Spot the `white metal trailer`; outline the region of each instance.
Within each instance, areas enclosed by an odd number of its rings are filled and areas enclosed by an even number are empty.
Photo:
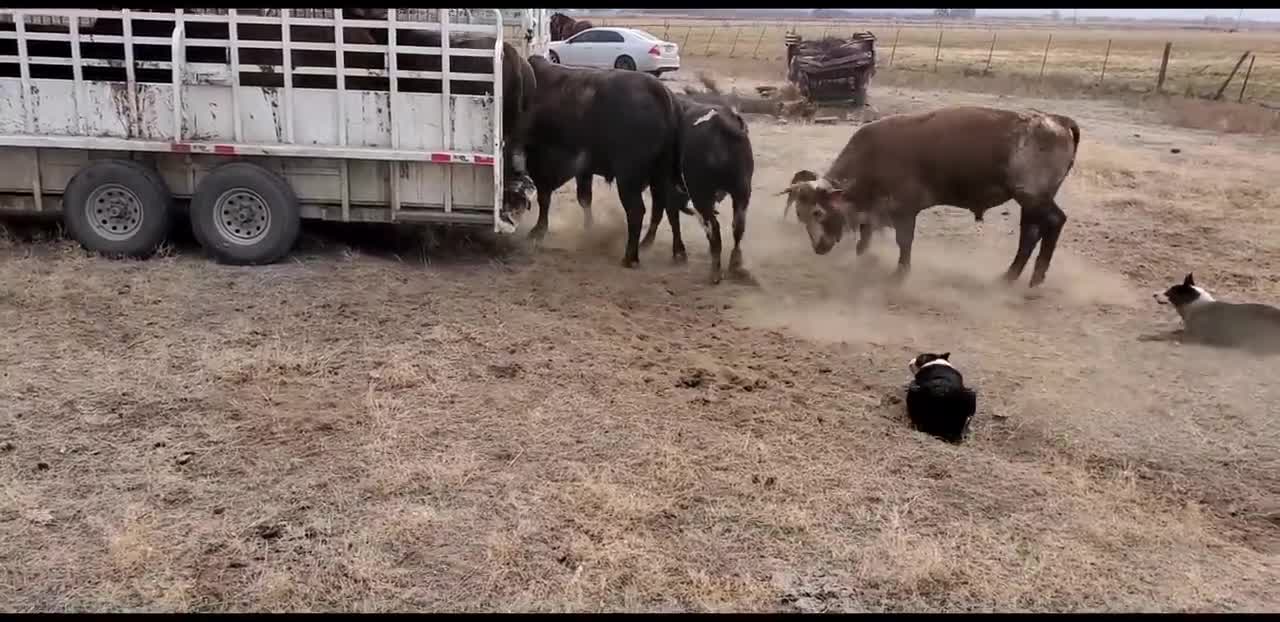
[[[144,256],[154,251],[167,233],[173,208],[187,203],[193,231],[211,256],[228,263],[267,263],[281,258],[294,244],[302,218],[350,221],[449,223],[489,226],[502,233],[515,230],[502,205],[502,60],[504,22],[501,10],[470,10],[468,23],[453,23],[452,11],[388,9],[385,19],[345,19],[342,10],[182,10],[0,9],[0,212],[60,212],[69,232],[88,249],[110,254]],[[533,53],[548,40],[545,11],[531,8],[522,12],[516,46]],[[493,49],[466,49],[449,44],[451,32],[493,37]],[[438,33],[439,47],[398,45],[409,31]],[[479,57],[492,59],[489,72],[451,70]],[[381,45],[366,33],[383,33]],[[397,64],[430,69],[409,71]]]

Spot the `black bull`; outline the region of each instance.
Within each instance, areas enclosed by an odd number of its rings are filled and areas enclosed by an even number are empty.
[[[637,266],[641,230],[645,209],[642,192],[649,187],[656,211],[665,211],[677,200],[681,130],[680,110],[672,94],[657,78],[640,72],[569,68],[556,65],[537,55],[528,59],[539,84],[533,107],[526,119],[529,123],[527,137],[528,169],[537,190],[539,217],[529,236],[538,240],[546,234],[552,192],[571,179],[598,174],[615,184],[627,217],[628,237],[623,262],[624,267]]]

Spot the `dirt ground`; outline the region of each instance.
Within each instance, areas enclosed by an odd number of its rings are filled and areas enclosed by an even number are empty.
[[[636,271],[622,270],[623,226],[616,193],[597,179],[595,230],[585,235],[570,184],[559,192],[547,243],[535,250],[524,239],[385,237],[313,229],[289,261],[257,269],[215,266],[187,244],[149,261],[108,261],[89,256],[71,242],[10,230],[0,243],[0,608],[7,610],[327,610],[1274,611],[1280,603],[1280,430],[1274,422],[1280,394],[1270,363],[1233,353],[1142,339],[1176,327],[1175,315],[1150,297],[1189,271],[1220,298],[1280,303],[1279,153],[1274,141],[1169,128],[1123,106],[1091,101],[1050,101],[885,88],[872,95],[881,113],[971,102],[1072,114],[1083,128],[1080,158],[1059,199],[1070,218],[1046,285],[1036,292],[996,282],[1015,249],[1016,210],[993,209],[981,235],[967,212],[939,207],[921,217],[912,275],[899,289],[884,284],[897,253],[890,236],[879,235],[870,260],[854,261],[852,243],[816,257],[795,220],[783,222],[777,192],[798,168],[824,169],[853,128],[751,120],[757,169],[744,253],[758,284],[706,285],[707,247],[691,218],[684,221],[690,263],[672,265],[667,225]],[[901,401],[911,354],[946,350],[980,392],[972,439],[955,447],[909,429]]]

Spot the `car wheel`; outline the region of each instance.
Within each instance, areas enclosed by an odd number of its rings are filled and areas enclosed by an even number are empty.
[[[111,256],[146,257],[156,250],[169,232],[173,198],[163,179],[153,170],[130,160],[112,159],[98,161],[80,170],[66,187],[63,196],[62,221],[67,230],[85,249]]]
[[[560,64],[560,58],[555,51],[549,51],[548,56],[551,63],[556,64]]]
[[[636,69],[635,61],[630,56],[624,55],[617,58],[615,62],[614,67],[618,69],[633,71]]]
[[[277,174],[250,162],[232,162],[216,168],[198,184],[193,194],[189,211],[193,233],[207,252],[220,263],[236,265],[265,264],[278,260],[290,251],[299,235],[301,218],[299,201],[288,183]]]

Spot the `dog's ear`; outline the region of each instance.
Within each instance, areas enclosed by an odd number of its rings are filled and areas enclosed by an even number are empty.
[[[939,359],[945,360],[949,360],[950,352],[946,352],[939,355]]]
[[[1191,287],[1195,285],[1192,273],[1188,273],[1185,278],[1183,285],[1186,286]]]

